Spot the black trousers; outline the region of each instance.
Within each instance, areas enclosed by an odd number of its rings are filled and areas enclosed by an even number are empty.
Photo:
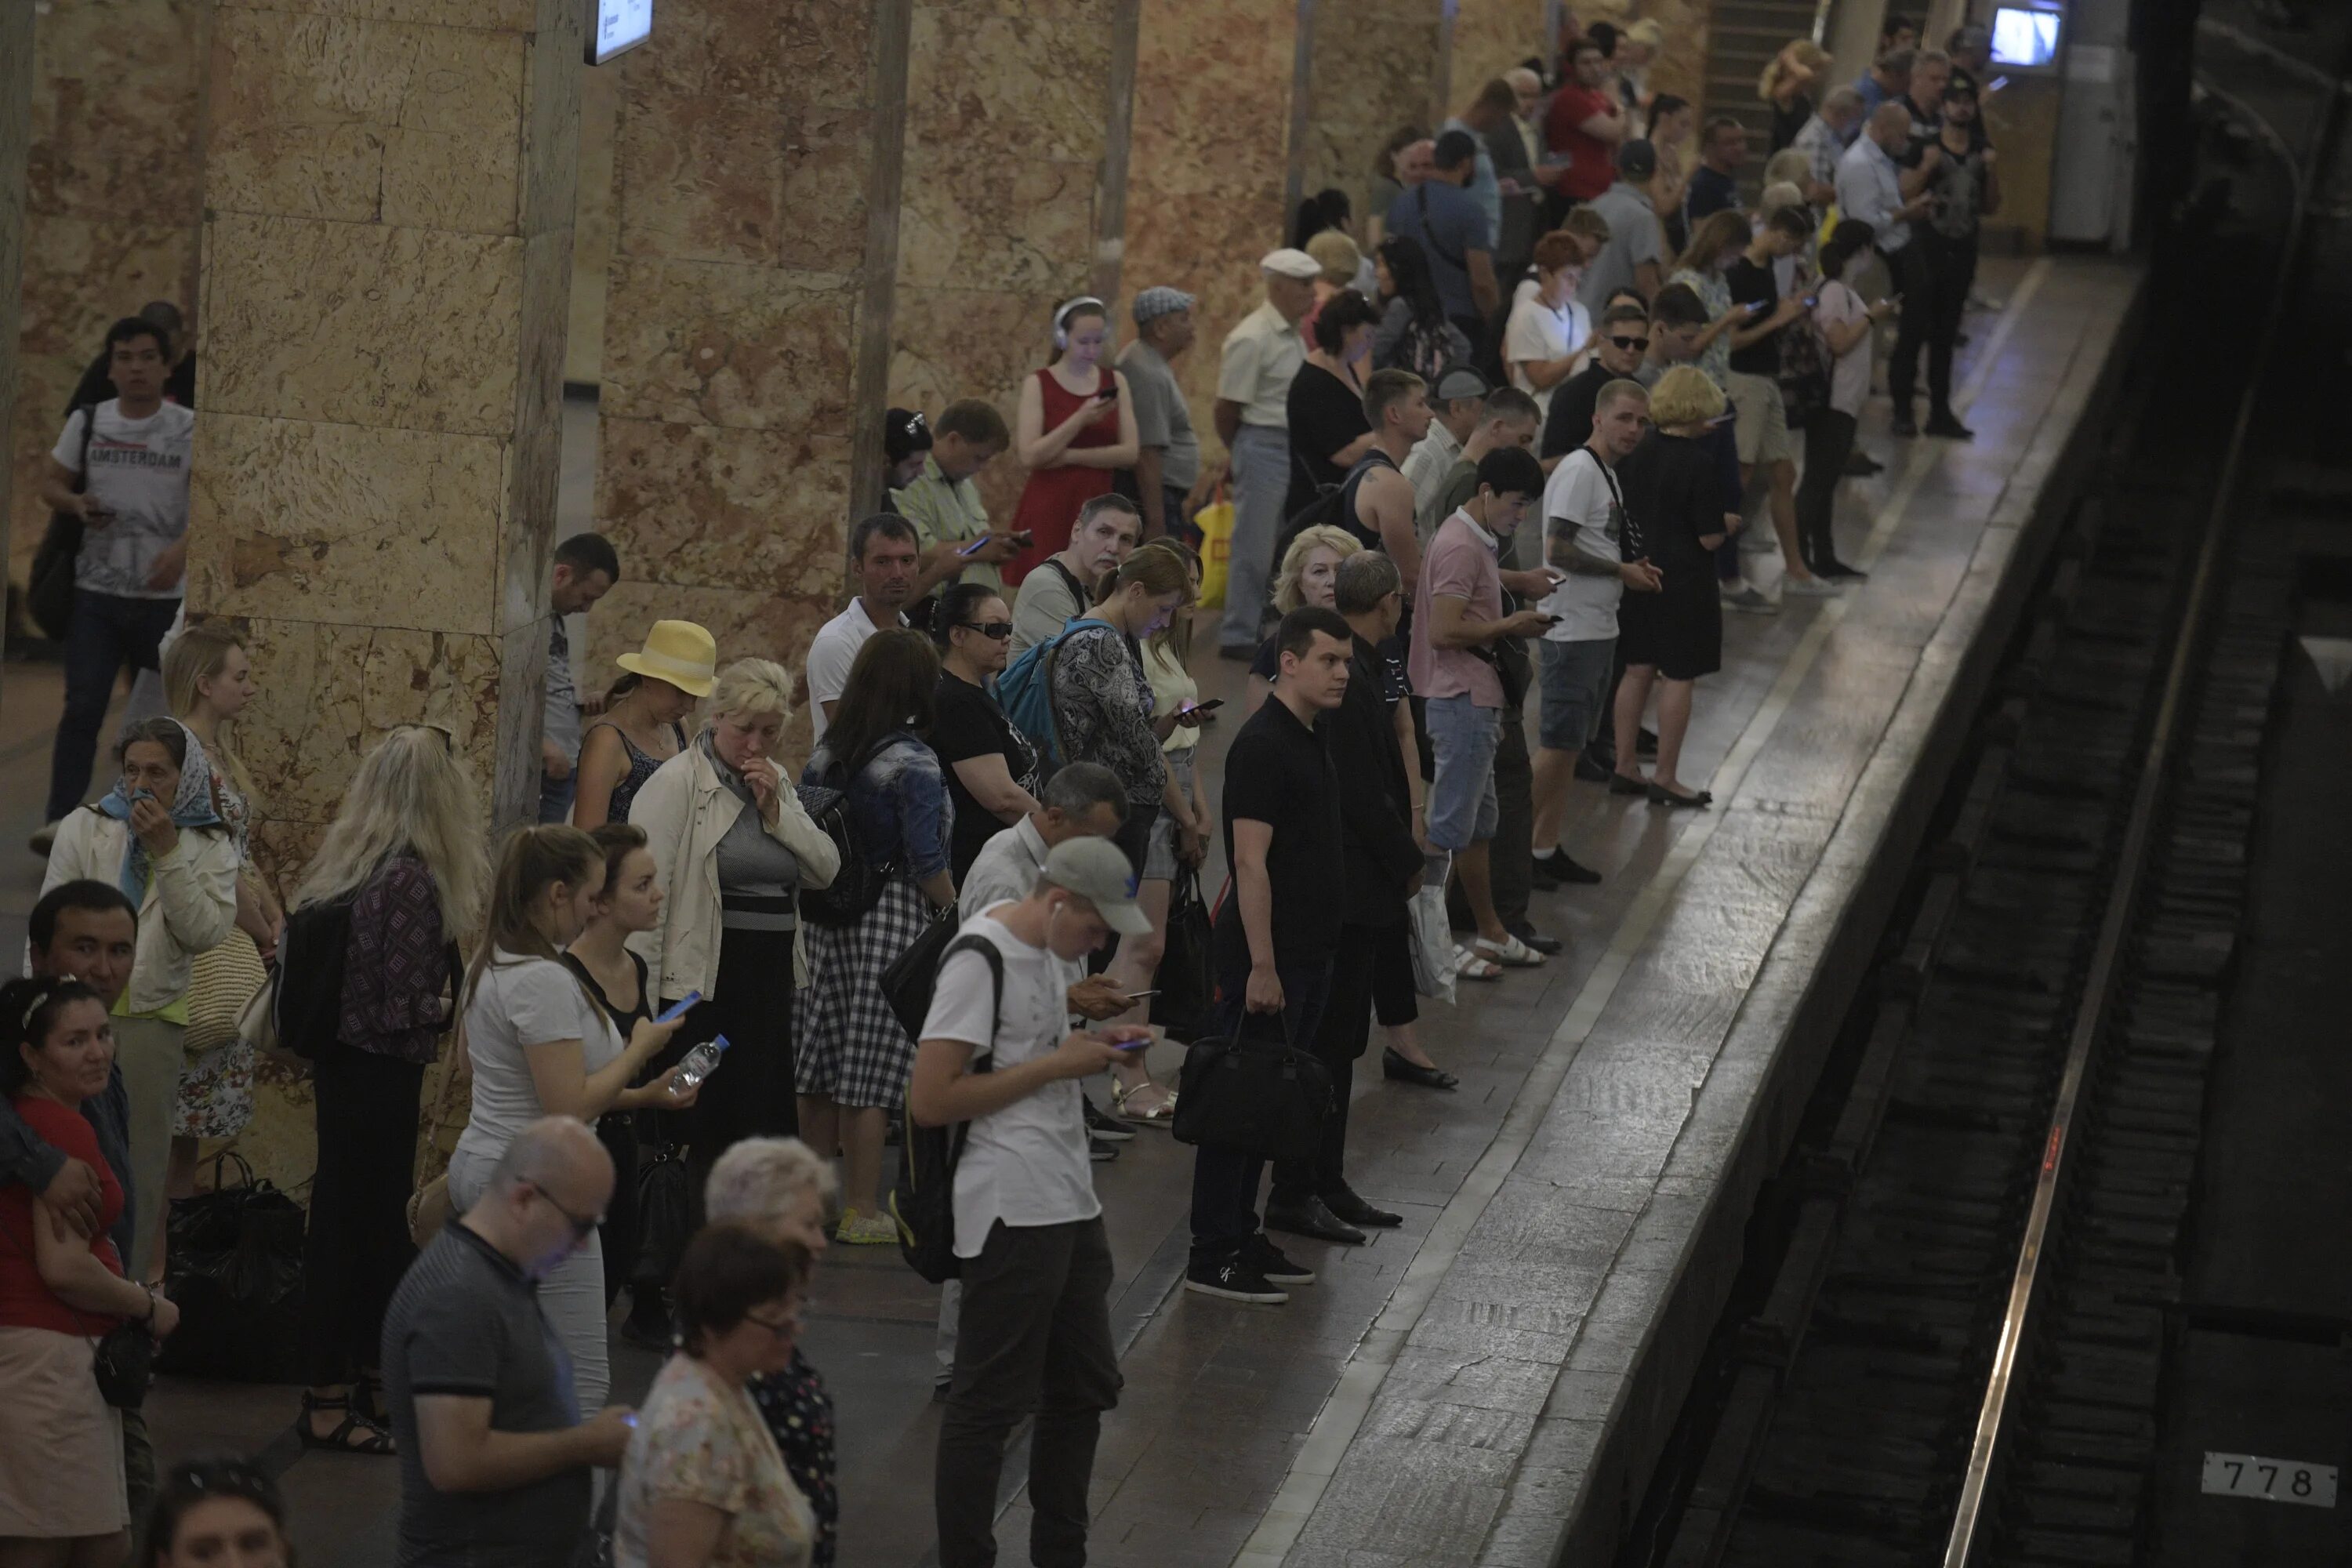
[[[793,931],[723,930],[715,997],[694,1009],[652,1071],[665,1071],[689,1048],[724,1034],[730,1047],[692,1108],[663,1121],[675,1123],[703,1169],[735,1142],[751,1136],[798,1136],[792,1023],[793,994]],[[665,997],[664,1008],[679,999]]]
[[[1810,412],[1804,432],[1805,449],[1804,470],[1796,499],[1796,518],[1801,554],[1807,568],[1817,572],[1836,558],[1832,524],[1836,490],[1855,442],[1857,422],[1853,416],[1823,405]]]
[[[1925,245],[1930,262],[1933,310],[1926,327],[1927,337],[1927,376],[1931,411],[1949,414],[1956,348],[1969,295],[1977,269],[1979,247],[1976,238],[1952,239],[1925,229],[1918,231],[1914,245]]]
[[[383,1313],[415,1253],[408,1236],[405,1211],[414,1185],[424,1066],[332,1042],[312,1062],[318,1153],[304,1250],[304,1346],[308,1381],[318,1387],[350,1383],[359,1371],[379,1366]]]
[[[638,1112],[618,1111],[606,1114],[596,1122],[596,1132],[613,1163],[615,1177],[612,1196],[599,1228],[604,1268],[605,1300],[608,1310],[628,1282],[639,1247],[639,1140],[635,1124]]]
[[[1344,1159],[1354,1064],[1367,1050],[1372,1012],[1374,982],[1381,959],[1385,938],[1406,928],[1401,923],[1391,928],[1344,927],[1331,971],[1328,999],[1310,1047],[1332,1076],[1333,1103],[1316,1150],[1275,1162],[1268,1205],[1299,1204],[1311,1197],[1327,1197],[1345,1189]],[[1403,962],[1410,973],[1410,956]]]
[[[1926,346],[1939,303],[1930,245],[1916,224],[1911,240],[1895,253],[1880,252],[1892,274],[1893,290],[1902,300],[1895,343],[1890,356],[1888,373],[1893,411],[1898,421],[1912,416],[1921,349]],[[1935,401],[1931,385],[1931,410],[1948,408],[1948,402]],[[1948,379],[1944,391],[1948,396]]]
[[[1033,1511],[1029,1561],[1042,1568],[1080,1568],[1087,1561],[1087,1493],[1103,1412],[1115,1407],[1122,1384],[1108,1322],[1108,1297],[1114,1272],[1103,1223],[1099,1216],[1077,1223],[1019,1227],[993,1225],[979,1256],[961,1263],[961,1303],[954,1366],[940,1426],[935,1465],[935,1504],[940,1568],[992,1568],[998,1559],[993,1530],[1004,1447],[1019,1420],[1034,1414],[1027,1497]]]

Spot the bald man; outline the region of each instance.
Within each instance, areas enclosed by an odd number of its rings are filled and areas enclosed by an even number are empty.
[[[589,1523],[593,1467],[617,1468],[630,1435],[631,1410],[608,1405],[583,1422],[569,1355],[541,1310],[535,1288],[592,1235],[612,1195],[615,1176],[610,1158],[584,1121],[553,1116],[526,1125],[499,1160],[478,1200],[430,1242],[408,1271],[386,1312],[381,1350],[386,1397],[403,1475],[397,1560],[418,1568],[494,1561],[509,1568],[569,1568]]]

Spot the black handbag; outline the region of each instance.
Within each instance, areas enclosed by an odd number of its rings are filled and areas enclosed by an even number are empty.
[[[82,519],[65,511],[53,511],[27,575],[26,607],[37,627],[54,642],[66,638],[72,619],[77,562],[86,531]],[[88,454],[95,420],[95,405],[81,405],[77,411],[82,416],[79,469],[73,483],[74,493],[86,492],[89,468]]]
[[[693,1185],[680,1146],[665,1142],[643,1163],[638,1173],[638,1247],[630,1268],[629,1280],[634,1299],[667,1288],[693,1231]]]
[[[123,1322],[114,1328],[94,1345],[93,1373],[103,1399],[112,1408],[128,1411],[141,1409],[152,1382],[158,1344],[145,1323]]]
[[[1159,994],[1153,1000],[1150,1016],[1170,1037],[1187,1044],[1213,1029],[1215,983],[1213,949],[1213,921],[1201,891],[1197,869],[1192,869],[1174,882],[1166,924],[1163,954],[1152,982]]]
[[[922,933],[886,967],[878,982],[884,997],[910,1039],[919,1039],[934,993],[939,966],[961,925],[956,906],[951,904],[937,911]]]
[[[1174,1139],[1184,1143],[1230,1150],[1252,1158],[1273,1159],[1307,1154],[1317,1147],[1332,1104],[1333,1084],[1329,1069],[1314,1057],[1280,1039],[1252,1038],[1246,1033],[1255,1018],[1245,1014],[1240,1037],[1201,1038],[1189,1048],[1181,1074],[1177,1108],[1170,1127]]]
[[[267,1180],[257,1180],[243,1158],[225,1153],[214,1161],[214,1190],[171,1202],[167,1222],[167,1294],[181,1309],[180,1325],[155,1359],[160,1369],[172,1373],[261,1383],[301,1382],[305,1213],[293,1199]],[[239,1184],[223,1184],[224,1167],[232,1161],[239,1169]]]

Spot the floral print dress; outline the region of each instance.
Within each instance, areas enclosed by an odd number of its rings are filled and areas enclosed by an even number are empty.
[[[254,939],[235,926],[221,943],[192,959],[189,994],[190,1014],[184,1066],[173,1113],[173,1136],[219,1140],[236,1136],[252,1119],[256,1060],[253,1047],[234,1034],[236,1017],[266,975]],[[247,847],[251,809],[247,798],[232,784],[224,767],[212,768],[213,803],[236,849],[244,876],[255,875]]]
[[[681,1352],[665,1364],[641,1410],[621,1469],[614,1543],[617,1568],[643,1568],[650,1560],[648,1522],[653,1504],[668,1499],[699,1503],[727,1516],[707,1568],[808,1568],[816,1531],[809,1503],[795,1487],[771,1433],[749,1392],[720,1382],[704,1363]]]

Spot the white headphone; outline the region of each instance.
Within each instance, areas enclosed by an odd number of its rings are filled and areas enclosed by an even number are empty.
[[[1057,309],[1053,317],[1052,341],[1057,352],[1066,351],[1068,346],[1068,321],[1072,314],[1082,307],[1090,306],[1107,314],[1107,309],[1101,300],[1090,296],[1081,296],[1067,301]]]

